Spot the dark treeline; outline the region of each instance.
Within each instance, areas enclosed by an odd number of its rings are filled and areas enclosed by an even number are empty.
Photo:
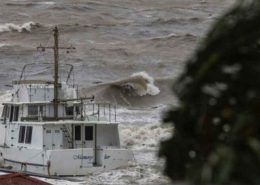
[[[260,185],[260,92],[260,44],[260,1],[256,0],[254,1],[240,1],[231,9],[220,18],[211,29],[193,57],[187,63],[186,69],[174,85],[174,90],[181,102],[179,107],[173,108],[165,115],[164,122],[171,123],[174,125],[173,137],[166,141],[162,142],[159,155],[166,158],[166,162],[165,173],[174,181],[184,181],[196,185],[206,184],[217,185]]]

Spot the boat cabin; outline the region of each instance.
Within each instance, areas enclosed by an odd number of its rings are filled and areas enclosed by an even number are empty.
[[[115,110],[116,108],[108,104],[101,104],[93,103],[85,104],[84,107],[78,102],[69,105],[65,103],[60,105],[59,112],[60,120],[58,121],[51,120],[53,117],[53,111],[51,111],[53,104],[51,103],[39,102],[41,103],[6,103],[4,106],[1,118],[3,125],[4,123],[6,128],[5,144],[12,147],[27,147],[49,149],[83,148],[93,148],[96,141],[96,146],[113,146],[118,147],[119,143],[118,126],[116,122]]]

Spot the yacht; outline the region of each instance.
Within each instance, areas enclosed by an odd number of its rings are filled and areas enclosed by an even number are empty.
[[[13,81],[13,91],[11,101],[3,103],[3,109],[0,124],[0,167],[23,172],[30,172],[50,176],[79,176],[91,174],[128,166],[129,162],[133,160],[133,154],[131,150],[121,147],[116,112],[116,105],[112,105],[108,103],[96,102],[94,97],[79,97],[77,91],[77,87],[72,81],[73,66],[69,64],[65,64],[69,69],[64,80],[59,77],[59,68],[62,66],[59,63],[59,49],[76,49],[72,47],[60,47],[58,42],[59,34],[58,28],[56,26],[53,31],[54,33],[54,45],[50,47],[39,46],[38,50],[52,49],[54,52],[54,62],[46,65],[54,66],[54,78],[50,80],[38,79],[27,79],[26,70],[27,68],[38,64],[29,64],[25,65],[21,73],[19,80]]]

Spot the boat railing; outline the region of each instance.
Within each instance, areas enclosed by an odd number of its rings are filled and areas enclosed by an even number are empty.
[[[109,103],[84,103],[83,109],[84,117],[89,121],[95,120],[97,121],[101,121],[116,122],[117,120],[117,106]]]
[[[76,101],[77,102],[72,102],[72,104],[61,102],[61,108],[60,106],[61,111],[58,117],[58,120],[71,120],[79,121],[100,122],[104,122],[113,123],[117,122],[117,106],[109,103],[103,103]],[[47,103],[39,104],[34,104],[33,107],[36,111],[38,113],[34,114],[31,113],[29,114],[28,115],[27,111],[23,112],[23,111],[19,114],[21,116],[16,118],[18,119],[16,120],[25,121],[32,121],[36,122],[47,121],[56,121],[57,119],[54,118],[50,111],[53,105],[52,101]],[[9,117],[7,117],[7,106],[4,106],[4,109],[3,114],[1,118],[5,123],[7,118],[9,121]],[[29,103],[21,105],[20,110],[26,110],[27,108],[25,108],[31,104]],[[11,107],[10,105],[8,109],[12,108]],[[15,119],[11,120],[14,121]],[[65,108],[70,108],[68,109]]]
[[[67,72],[64,73],[66,73],[66,77],[65,78],[67,79],[64,79],[67,84],[70,83],[73,85],[74,85],[74,71],[73,73],[74,68],[73,65],[69,64],[60,64],[61,66],[68,67]],[[24,66],[20,75],[19,80],[20,81],[26,80],[27,76],[26,72],[27,68],[35,66],[37,66],[38,68],[39,64],[31,63],[29,64],[24,65]],[[47,62],[45,63],[41,63],[40,65],[52,66],[54,64],[50,63],[47,63]]]

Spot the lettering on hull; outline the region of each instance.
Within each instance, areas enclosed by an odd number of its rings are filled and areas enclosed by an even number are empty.
[[[87,156],[79,154],[77,155],[73,155],[73,159],[76,160],[92,160],[93,158],[93,156]]]
[[[105,154],[104,159],[109,159],[111,157],[109,155]]]

